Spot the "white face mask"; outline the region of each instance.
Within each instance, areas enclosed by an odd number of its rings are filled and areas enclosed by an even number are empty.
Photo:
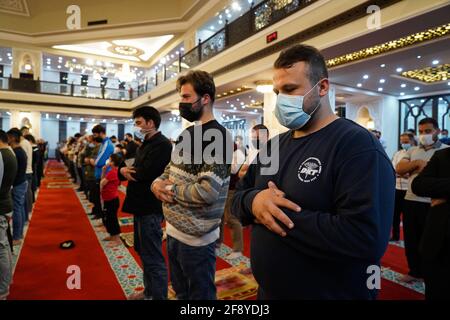
[[[419,135],[419,142],[424,146],[429,146],[434,144],[435,142],[432,134],[421,134],[423,135]]]

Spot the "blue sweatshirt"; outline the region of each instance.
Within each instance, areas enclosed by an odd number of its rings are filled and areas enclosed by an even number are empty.
[[[109,138],[106,137],[103,141],[102,145],[95,161],[95,177],[97,180],[101,179],[102,171],[102,169],[106,162],[109,158],[114,152],[114,146]]]
[[[251,263],[254,276],[260,286],[259,296],[263,299],[375,299],[378,290],[367,288],[367,281],[372,274],[366,271],[369,266],[378,265],[387,247],[392,221],[395,191],[395,174],[390,161],[378,140],[364,128],[349,120],[338,119],[315,133],[301,138],[293,138],[291,130],[279,136],[279,171],[272,175],[261,175],[260,170],[264,167],[259,156],[256,164],[252,164],[244,178],[239,182],[233,200],[232,212],[246,225],[253,224],[251,240]],[[266,189],[269,181],[273,181],[286,194],[286,198],[298,204],[303,209],[298,213],[282,208],[296,226],[291,230],[279,223],[287,232],[287,237],[281,237],[260,224],[255,224],[251,210],[253,199],[259,191]],[[273,139],[265,147],[270,150]]]

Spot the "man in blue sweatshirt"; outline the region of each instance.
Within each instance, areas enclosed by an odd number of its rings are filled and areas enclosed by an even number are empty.
[[[94,139],[99,138],[103,139],[103,141],[98,154],[96,158],[94,163],[95,167],[95,176],[96,182],[93,194],[94,206],[92,210],[92,214],[94,215],[93,219],[98,219],[102,218],[102,212],[100,194],[100,182],[102,173],[102,169],[106,162],[109,158],[114,152],[114,147],[110,139],[106,135],[106,128],[99,124],[92,128],[92,132]]]
[[[323,56],[315,48],[304,45],[296,45],[282,52],[274,65],[274,91],[278,94],[274,115],[282,125],[291,129],[268,142],[237,186],[233,202],[233,214],[239,217],[244,225],[252,224],[251,251],[251,262],[253,273],[259,285],[258,298],[263,299],[375,299],[379,288],[379,262],[387,247],[392,221],[395,191],[395,174],[389,159],[378,140],[366,129],[349,120],[338,118],[331,108],[328,96],[329,86],[328,73]],[[268,159],[279,159],[278,168],[275,173],[264,170],[269,166]],[[273,152],[279,152],[278,157],[273,157]]]

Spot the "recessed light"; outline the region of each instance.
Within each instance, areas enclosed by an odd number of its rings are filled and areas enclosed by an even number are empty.
[[[448,82],[449,87],[450,86],[450,82]]]
[[[410,105],[413,107],[416,105],[413,103]]]
[[[398,72],[402,72],[404,70],[400,67],[399,67],[395,70]]]
[[[421,59],[421,55],[419,55],[418,54],[417,59]]]
[[[383,88],[379,87],[381,88],[378,88],[378,91],[381,92],[383,91]]]
[[[235,100],[240,101],[240,99],[238,98]]]
[[[435,65],[439,64],[439,60],[434,60],[433,59],[432,64]]]
[[[444,99],[441,97],[440,96],[439,101],[442,101]]]
[[[381,64],[380,67],[382,68],[386,67],[386,64]]]
[[[255,100],[251,100],[251,103],[255,103]],[[449,84],[450,86],[450,81]]]
[[[380,82],[381,83],[385,83],[385,79],[380,79],[379,83]]]
[[[415,91],[419,91],[420,89],[420,87],[415,87],[414,89]]]
[[[419,101],[422,103],[426,101],[423,99]]]
[[[357,87],[362,87],[362,85],[363,84],[359,83],[358,82]]]
[[[402,85],[401,83],[401,88],[405,88],[406,86],[407,85],[403,83]]]
[[[58,69],[61,69],[61,65],[58,65]]]
[[[231,102],[227,101],[225,102],[228,104]]]
[[[401,92],[400,95],[403,96],[406,94],[403,92]]]
[[[367,74],[363,76],[363,79],[368,79],[369,78],[369,74],[368,76]]]

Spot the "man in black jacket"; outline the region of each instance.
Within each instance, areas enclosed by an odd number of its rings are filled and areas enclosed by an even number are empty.
[[[419,196],[427,197],[431,197],[431,206],[419,249],[423,261],[424,277],[426,287],[425,294],[427,300],[444,299],[450,299],[450,206],[449,202],[450,198],[450,147],[442,150],[436,151],[425,168],[416,178],[412,183],[412,191]]]
[[[142,137],[143,143],[137,150],[133,167],[121,167],[119,176],[120,180],[129,180],[125,200],[121,211],[134,214],[134,246],[143,263],[144,290],[143,294],[134,295],[131,299],[167,299],[167,288],[168,282],[167,269],[162,251],[162,231],[161,224],[163,219],[162,204],[150,190],[151,183],[164,172],[166,165],[170,162],[172,146],[169,140],[158,131],[161,120],[159,112],[153,107],[146,106],[135,110],[133,116],[135,127],[135,133],[138,137]]]
[[[328,74],[323,56],[313,46],[297,45],[282,52],[275,63],[274,78],[274,90],[278,95],[274,114],[280,123],[291,130],[273,138],[263,147],[243,178],[238,182],[233,200],[232,213],[239,217],[244,225],[252,224],[251,251],[252,271],[259,285],[258,298],[265,299],[375,299],[380,285],[380,269],[379,264],[388,244],[394,206],[395,186],[395,177],[393,168],[379,141],[364,128],[349,120],[337,117],[331,108],[328,97],[329,85]],[[270,149],[270,158],[265,157]]]

